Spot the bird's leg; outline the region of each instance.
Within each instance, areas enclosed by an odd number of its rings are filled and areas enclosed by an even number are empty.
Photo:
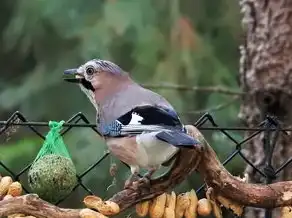
[[[148,178],[146,179],[150,180],[152,176],[155,172],[157,169],[156,167],[154,167],[150,168],[147,172],[147,174],[146,172],[142,179],[144,178]]]
[[[152,175],[154,174],[157,169],[156,167],[152,167],[148,169],[147,173],[145,173],[143,177],[139,179],[139,183],[143,185],[142,186],[146,188],[150,188],[151,184],[150,182],[151,180]]]
[[[124,189],[128,189],[132,186],[134,182],[139,180],[140,179],[137,172],[134,172],[136,173],[130,175],[130,176],[126,181],[124,187]]]
[[[131,174],[129,178],[126,181],[124,187],[124,189],[128,189],[132,186],[135,181],[139,181],[140,177],[138,176],[139,172],[139,167],[134,166],[130,166],[131,170]]]

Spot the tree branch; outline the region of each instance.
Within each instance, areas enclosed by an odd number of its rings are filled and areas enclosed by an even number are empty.
[[[30,215],[32,215],[39,218],[75,218],[79,218],[80,209],[66,209],[60,208],[45,201],[39,198],[37,195],[33,194],[29,194],[9,199],[0,201],[0,217],[4,217],[13,214],[20,213]]]
[[[205,92],[209,92],[214,93],[214,92],[222,94],[239,96],[244,94],[244,92],[234,90],[219,86],[207,86],[203,87],[197,86],[189,86],[173,84],[141,84],[143,87],[151,89],[166,89],[184,91],[192,91]]]
[[[235,177],[230,174],[224,167],[218,159],[216,154],[212,148],[207,142],[202,135],[198,129],[193,126],[188,126],[192,133],[192,136],[199,139],[204,145],[204,151],[202,154],[202,160],[198,166],[198,172],[203,176],[208,187],[212,187],[217,196],[219,195],[238,203],[242,205],[255,207],[262,208],[271,208],[287,206],[292,206],[292,181],[279,182],[267,185],[261,184],[250,184],[239,180]]]
[[[237,101],[238,99],[239,101],[239,96],[233,96],[232,98],[225,102],[221,104],[208,108],[205,109],[192,111],[182,112],[182,114],[200,114],[208,112],[213,112],[221,110],[231,105]]]
[[[212,188],[215,194],[226,198],[241,205],[265,208],[272,208],[292,205],[292,181],[280,182],[268,185],[250,184],[243,182],[232,176],[223,166],[218,159],[214,151],[197,128],[188,124],[187,129],[190,135],[194,137],[201,142],[201,146],[197,146],[193,150],[185,149],[181,149],[170,171],[158,178],[151,181],[151,189],[144,189],[140,186],[136,191],[130,189],[126,189],[116,194],[109,200],[117,203],[120,207],[121,211],[133,206],[143,200],[150,199],[167,191],[183,181],[191,173],[196,170],[203,176],[208,187]],[[80,210],[65,209],[59,208],[44,201],[32,195],[23,196],[0,202],[0,217],[13,213],[23,213],[40,217],[49,217],[53,218],[62,217],[79,217]]]

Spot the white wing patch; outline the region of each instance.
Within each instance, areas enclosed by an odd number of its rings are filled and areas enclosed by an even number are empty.
[[[132,113],[132,117],[130,123],[128,124],[141,124],[141,122],[144,118],[135,113]]]

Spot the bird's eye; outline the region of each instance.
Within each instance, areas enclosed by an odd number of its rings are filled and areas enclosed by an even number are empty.
[[[94,74],[95,70],[92,66],[90,66],[86,68],[86,74],[90,76]]]

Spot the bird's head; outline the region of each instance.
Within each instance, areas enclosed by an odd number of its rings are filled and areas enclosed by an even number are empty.
[[[102,96],[106,95],[117,87],[124,81],[129,80],[128,74],[124,71],[117,65],[107,60],[94,59],[89,61],[77,68],[72,69],[68,69],[64,71],[64,80],[70,82],[79,83],[82,90],[89,98],[93,98],[93,97],[97,98],[97,96]]]

